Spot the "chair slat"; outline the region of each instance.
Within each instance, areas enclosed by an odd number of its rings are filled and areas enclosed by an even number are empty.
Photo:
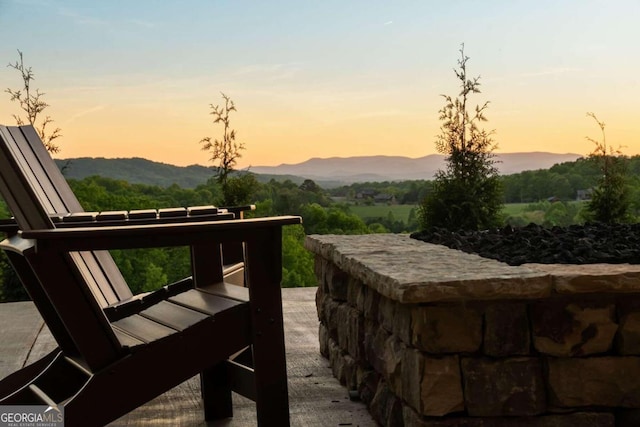
[[[220,312],[241,304],[241,303],[203,292],[197,289],[194,289],[169,298],[169,301],[182,305],[191,309],[205,313],[210,315],[214,315]]]
[[[112,323],[115,328],[119,329],[127,334],[144,342],[147,343],[166,337],[176,332],[176,330],[139,315],[132,315]]]
[[[207,318],[207,314],[192,310],[186,307],[166,301],[162,301],[159,303],[154,305],[147,309],[140,312],[140,315],[171,328],[181,331]]]

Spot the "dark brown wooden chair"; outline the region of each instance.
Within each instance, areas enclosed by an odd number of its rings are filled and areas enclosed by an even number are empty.
[[[1,245],[59,345],[56,351],[0,381],[0,405],[43,404],[64,408],[66,426],[104,425],[193,376],[200,373],[205,419],[210,420],[232,416],[231,390],[255,400],[259,425],[288,426],[289,418],[280,286],[281,274],[281,229],[284,225],[300,223],[300,218],[291,216],[241,220],[188,220],[164,222],[157,218],[142,224],[116,215],[105,218],[106,224],[94,219],[69,226],[51,219],[61,212],[71,213],[80,206],[56,206],[64,197],[55,196],[60,190],[69,191],[65,183],[49,180],[55,174],[44,171],[49,163],[33,142],[37,136],[31,127],[0,127],[0,190],[17,222]],[[105,250],[168,246],[190,246],[193,276],[140,297],[132,296],[115,265]],[[222,244],[242,245],[247,289],[224,283]],[[244,366],[228,359],[249,345],[252,350],[252,366]]]

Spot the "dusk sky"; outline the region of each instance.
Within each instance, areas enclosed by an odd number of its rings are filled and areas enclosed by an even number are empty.
[[[457,95],[460,90],[454,73],[461,43],[465,44],[469,76],[480,76],[482,93],[470,99],[473,105],[490,101],[485,129],[494,129],[499,152],[541,151],[588,154],[594,147],[585,137],[601,138],[598,127],[585,113],[594,112],[606,125],[607,141],[627,154],[640,154],[640,24],[640,0],[439,1],[313,0],[231,1],[106,1],[0,0],[0,87],[18,89],[22,82],[16,70],[3,66],[18,59],[17,48],[24,53],[25,64],[32,67],[36,77],[33,86],[46,93],[47,111],[62,130],[59,157],[142,157],[175,165],[210,164],[198,141],[204,137],[221,138],[222,126],[212,124],[209,104],[222,104],[221,91],[235,100],[238,111],[231,116],[232,126],[246,146],[239,167],[298,163],[313,157],[372,155],[399,155],[413,158],[435,153],[434,140],[439,131],[438,111],[444,103],[440,94]],[[18,108],[4,91],[0,93],[0,123],[10,125]]]

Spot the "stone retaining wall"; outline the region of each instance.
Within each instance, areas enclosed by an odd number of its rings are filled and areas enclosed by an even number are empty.
[[[329,359],[334,375],[369,406],[371,412],[382,426],[524,426],[539,427],[610,426],[640,426],[640,266],[551,266],[533,265],[514,267],[439,246],[413,241],[401,235],[371,235],[367,236],[309,236],[305,246],[315,254],[318,281],[317,306],[320,321],[319,336],[321,353]]]

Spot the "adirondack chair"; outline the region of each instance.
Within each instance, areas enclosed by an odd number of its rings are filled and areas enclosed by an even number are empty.
[[[52,220],[52,214],[70,207],[57,205],[64,197],[56,196],[58,190],[67,191],[65,183],[48,180],[56,175],[45,171],[48,164],[32,143],[37,136],[31,127],[0,127],[0,190],[16,220],[18,229],[5,229],[9,235],[1,245],[59,345],[51,354],[0,381],[0,405],[43,404],[64,408],[66,426],[104,425],[193,376],[200,374],[205,420],[232,416],[231,389],[256,401],[259,425],[288,426],[289,422],[280,283],[281,275],[281,227],[300,222],[300,218],[291,216],[241,220],[185,220],[166,223],[157,218],[142,224],[120,216],[108,217],[106,225],[93,220],[67,226]],[[132,296],[113,261],[107,261],[105,250],[168,246],[190,246],[193,276],[140,297]],[[247,289],[224,283],[222,244],[244,245]],[[244,366],[228,359],[250,345],[253,367]]]

